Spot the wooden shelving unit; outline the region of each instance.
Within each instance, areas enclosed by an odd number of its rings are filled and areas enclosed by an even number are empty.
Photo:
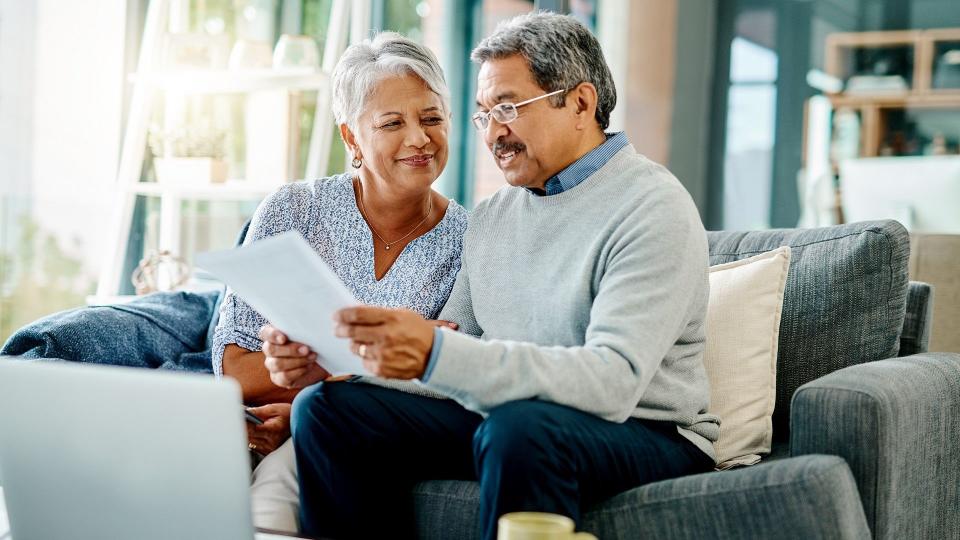
[[[852,108],[860,112],[861,128],[861,157],[874,157],[879,155],[887,130],[886,113],[892,110],[915,109],[960,109],[960,88],[940,89],[932,88],[933,72],[937,42],[960,42],[960,28],[946,29],[875,32],[837,33],[829,35],[826,40],[825,70],[829,74],[843,81],[847,75],[843,57],[850,51],[858,49],[896,47],[913,47],[913,70],[907,79],[909,90],[895,92],[887,91],[847,93],[837,93],[829,96],[833,109]]]

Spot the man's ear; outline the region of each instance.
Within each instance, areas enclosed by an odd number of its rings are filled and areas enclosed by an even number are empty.
[[[338,125],[341,137],[351,155],[352,158],[362,158],[359,152],[359,148],[355,136],[346,123]]]
[[[585,129],[591,126],[591,122],[595,117],[598,99],[596,88],[592,83],[584,82],[576,86],[568,95],[568,99],[572,100],[572,104],[577,117],[577,129]]]

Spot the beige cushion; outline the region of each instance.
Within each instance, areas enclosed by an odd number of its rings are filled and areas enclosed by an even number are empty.
[[[719,469],[758,463],[761,454],[770,453],[772,434],[772,417],[775,401],[776,365],[780,320],[790,256],[790,247],[780,248],[745,259],[711,267],[705,363],[711,387],[711,413],[721,417],[720,437],[714,444]]]

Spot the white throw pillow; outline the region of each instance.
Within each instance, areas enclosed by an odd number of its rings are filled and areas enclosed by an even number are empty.
[[[751,465],[760,461],[760,454],[767,454],[771,451],[772,421],[776,390],[776,365],[780,321],[790,257],[790,247],[783,247],[745,259],[709,267],[710,293],[707,320],[707,340],[704,360],[711,388],[711,413],[721,417],[720,436],[714,445],[719,470],[739,465]]]

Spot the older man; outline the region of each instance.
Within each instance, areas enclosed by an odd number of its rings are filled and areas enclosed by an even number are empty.
[[[475,123],[509,184],[476,207],[466,234],[462,268],[441,317],[459,324],[460,332],[437,327],[412,311],[362,306],[338,313],[338,334],[349,338],[368,368],[383,378],[420,380],[425,396],[354,382],[324,383],[301,393],[294,405],[293,430],[301,488],[301,524],[306,533],[339,537],[398,537],[412,534],[409,490],[416,481],[443,478],[480,480],[482,537],[495,539],[497,518],[509,511],[547,511],[579,519],[582,507],[642,484],[711,469],[719,421],[707,413],[709,394],[703,359],[708,288],[706,235],[688,193],[667,170],[636,153],[623,133],[605,134],[617,96],[599,44],[589,31],[570,17],[538,12],[508,21],[474,50],[471,58],[480,64]],[[291,346],[279,332],[267,327],[263,334],[268,366],[277,385],[303,384],[304,358],[290,357]]]

